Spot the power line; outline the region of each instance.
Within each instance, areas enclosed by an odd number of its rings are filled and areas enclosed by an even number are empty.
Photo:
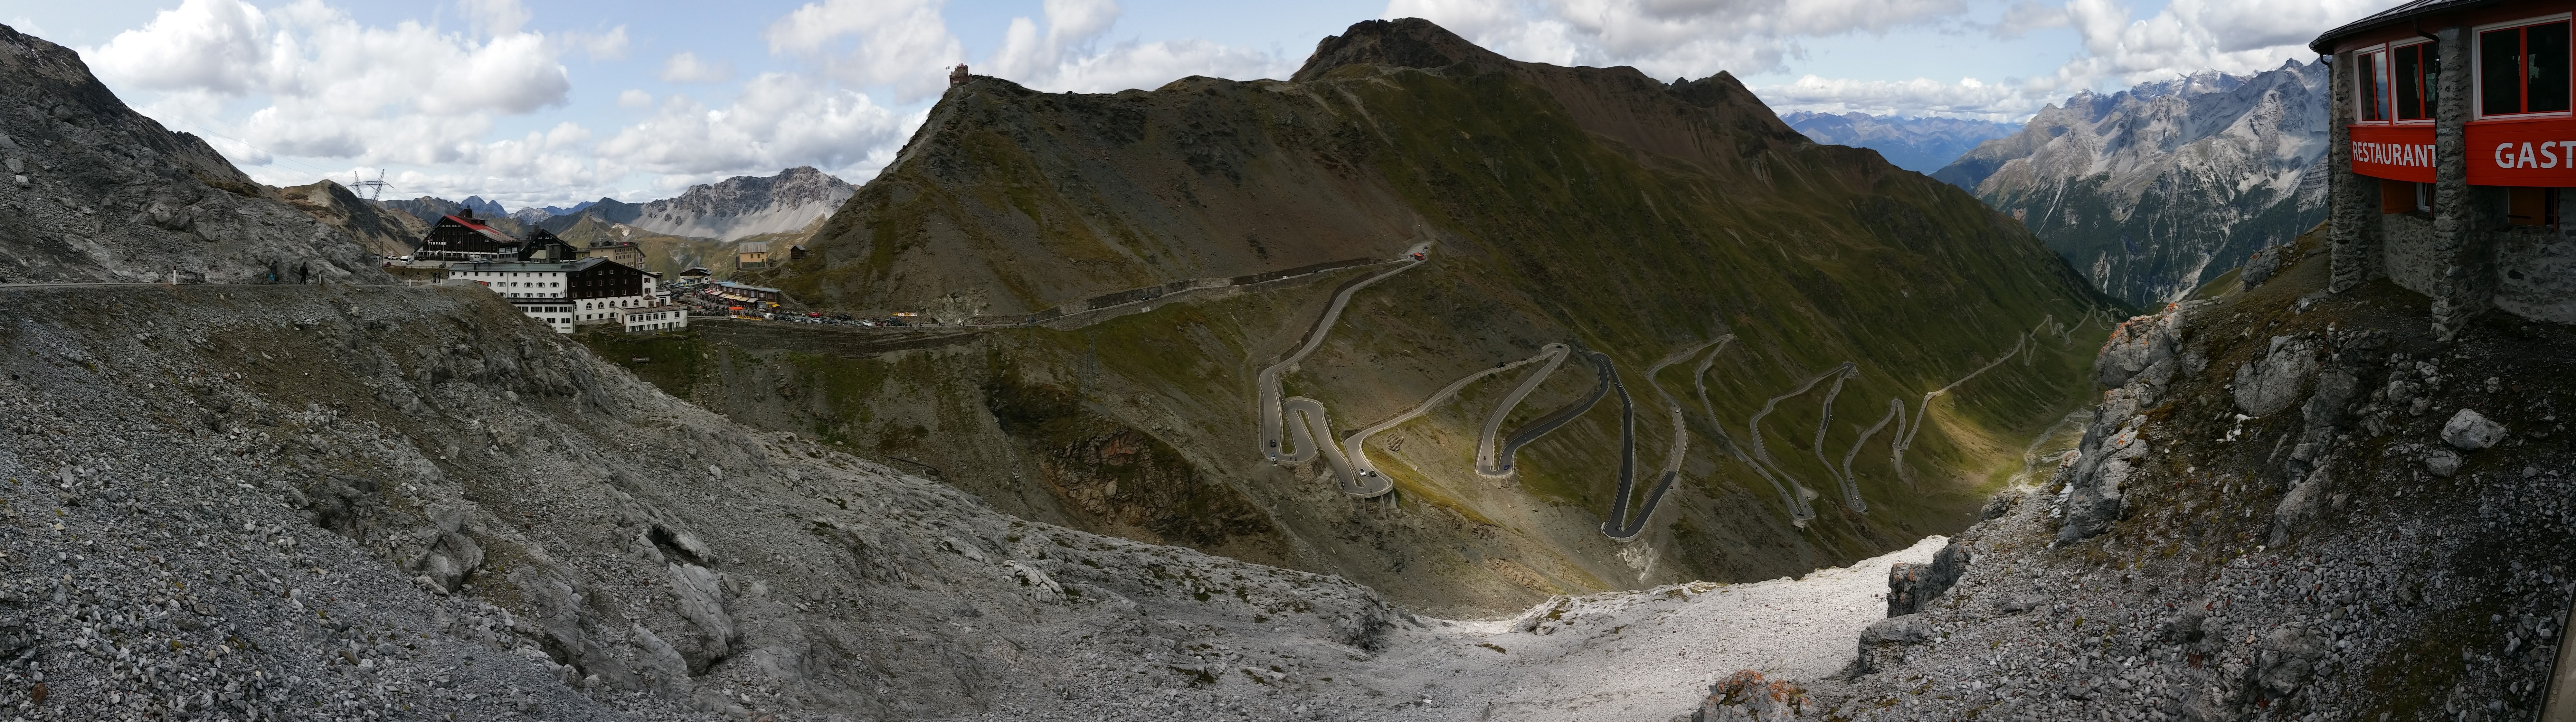
[[[243,146],[269,155],[271,163],[283,163],[306,172],[314,174],[321,179],[329,179],[335,172],[321,170],[300,162],[289,160],[286,155],[257,146],[241,139],[206,129],[191,122],[182,120],[178,122],[199,132],[230,140]]]

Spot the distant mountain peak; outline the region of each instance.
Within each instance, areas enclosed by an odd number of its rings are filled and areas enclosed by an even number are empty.
[[[2321,167],[2329,133],[2327,68],[2293,60],[2274,70],[2245,74],[2205,71],[2137,85],[2108,95],[2084,91],[2040,110],[2018,134],[1985,142],[1933,176],[1970,190],[1998,209],[2016,215],[2104,292],[2147,307],[2178,298],[2268,245],[2286,241],[2323,219]]]
[[[2008,136],[2021,129],[2019,124],[1952,118],[1879,116],[1858,112],[1831,114],[1800,111],[1781,115],[1782,122],[1817,142],[1873,149],[1897,167],[1928,174],[1945,166],[1984,141]]]
[[[787,168],[772,176],[734,176],[715,183],[691,186],[679,196],[645,203],[631,211],[605,214],[603,220],[627,223],[646,230],[669,235],[733,240],[752,235],[798,231],[819,217],[828,216],[857,191],[856,186],[811,166]]]
[[[1481,47],[1430,21],[1418,18],[1401,18],[1392,20],[1370,20],[1353,24],[1340,35],[1326,37],[1290,80],[1302,82],[1319,79],[1336,68],[1352,65],[1368,64],[1405,68],[1436,68],[1465,63],[1494,67],[1506,66],[1513,61]]]

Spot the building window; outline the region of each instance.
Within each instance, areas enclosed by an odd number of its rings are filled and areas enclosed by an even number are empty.
[[[2364,98],[2360,101],[2361,121],[2385,121],[2389,119],[2389,86],[2387,52],[2374,52],[2359,55],[2360,62],[2359,73]]]
[[[2398,120],[2432,120],[2437,110],[2439,63],[2437,46],[2431,43],[2420,43],[2391,49],[2394,83],[2395,115]]]
[[[2480,114],[2486,116],[2569,111],[2570,85],[2569,22],[2565,20],[2479,32],[2478,66]]]
[[[2558,209],[2560,188],[2513,187],[2507,190],[2507,221],[2510,225],[2555,227],[2559,224]]]

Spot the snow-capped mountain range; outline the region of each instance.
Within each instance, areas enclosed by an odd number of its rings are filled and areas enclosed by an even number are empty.
[[[1875,149],[1893,165],[1925,174],[1942,168],[1983,141],[2009,136],[2023,127],[2019,124],[1949,118],[1880,116],[1856,112],[1837,115],[1799,111],[1780,116],[1792,128],[1820,143]]]
[[[2328,67],[2294,60],[2274,70],[2244,76],[2210,71],[2105,95],[2086,92],[2045,108],[2013,135],[1985,142],[1932,175],[1969,190],[1992,206],[2018,217],[2102,291],[2135,303],[2150,306],[2175,299],[2241,263],[2256,250],[2291,239],[2325,218],[2323,160],[2328,144]]]
[[[609,207],[604,198],[594,215],[608,221],[623,223],[656,233],[730,241],[752,235],[800,231],[815,219],[829,215],[856,192],[856,186],[812,167],[796,167],[769,177],[736,176],[717,183],[693,186],[679,196],[621,208]]]
[[[679,196],[637,204],[603,198],[568,207],[525,207],[508,212],[499,203],[474,196],[460,202],[425,196],[417,199],[382,201],[378,205],[407,212],[428,222],[466,207],[485,220],[507,218],[529,227],[561,231],[585,215],[666,235],[731,241],[752,235],[799,231],[821,217],[828,216],[857,191],[855,186],[812,167],[796,167],[768,177],[736,176],[716,183],[691,186]]]

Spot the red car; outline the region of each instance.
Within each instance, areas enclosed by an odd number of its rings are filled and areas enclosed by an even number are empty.
[[[1426,254],[1422,253],[1413,253],[1409,255],[1415,260],[1424,260]]]

